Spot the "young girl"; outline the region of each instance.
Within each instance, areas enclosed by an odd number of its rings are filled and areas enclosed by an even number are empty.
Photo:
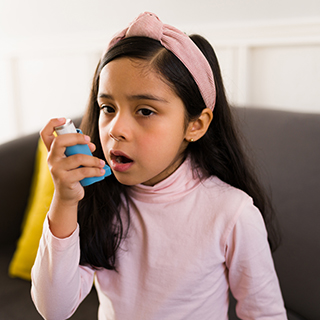
[[[237,314],[242,319],[287,319],[270,250],[277,246],[276,234],[272,224],[271,209],[243,153],[226,98],[217,59],[211,46],[205,39],[196,35],[189,37],[177,29],[163,24],[153,13],[143,13],[124,30],[114,37],[96,69],[89,105],[81,126],[86,135],[71,134],[54,137],[54,128],[64,123],[66,119],[52,119],[40,133],[49,153],[48,160],[55,186],[55,193],[45,222],[37,256],[32,272],[32,296],[36,306],[45,319],[61,320],[70,317],[95,284],[100,302],[98,319],[125,319],[180,319],[227,319],[229,288],[237,300]],[[64,157],[65,147],[76,144],[88,144],[92,151],[96,148],[94,157],[79,155]],[[114,175],[84,189],[79,182],[82,178],[103,175],[105,160],[110,166]]]

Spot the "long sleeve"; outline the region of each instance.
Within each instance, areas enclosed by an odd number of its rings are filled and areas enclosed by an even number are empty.
[[[239,318],[246,320],[250,319],[261,320],[271,319],[278,320],[288,319],[287,318],[277,276],[274,267],[273,261],[267,239],[267,234],[261,214],[255,207],[250,204],[244,208],[237,221],[229,237],[227,247],[227,257],[226,262],[229,272],[228,276],[231,291],[238,302],[236,307],[236,311]]]
[[[48,218],[46,218],[43,229],[43,233],[41,238],[37,255],[31,274],[32,280],[32,285],[31,292],[32,298],[40,314],[47,320],[57,320],[66,319],[74,313],[78,306],[91,290],[93,284],[94,270],[88,267],[79,266],[80,251],[79,242],[79,225],[70,237],[63,239],[59,239],[53,236],[49,228]]]

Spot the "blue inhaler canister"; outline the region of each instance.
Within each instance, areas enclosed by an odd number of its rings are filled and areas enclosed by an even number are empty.
[[[78,145],[66,147],[66,151],[65,152],[66,156],[69,156],[77,154],[84,154],[92,156],[92,154],[87,144],[78,144]],[[67,119],[66,123],[63,125],[54,128],[57,135],[59,135],[71,133],[78,133],[82,134],[82,131],[80,129],[76,129],[71,119]],[[106,177],[112,174],[110,167],[106,164],[103,169],[105,170],[105,174],[102,176],[96,177],[92,177],[84,178],[84,179],[80,181],[81,185],[85,187],[94,183],[102,180]]]

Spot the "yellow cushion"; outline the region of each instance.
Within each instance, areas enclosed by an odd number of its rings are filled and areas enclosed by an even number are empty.
[[[9,275],[13,277],[19,277],[28,280],[31,278],[31,269],[34,263],[42,230],[43,223],[51,202],[54,190],[53,182],[47,165],[47,151],[41,139],[40,138],[38,146],[36,157],[34,176],[32,182],[31,191],[22,227],[22,233],[18,242],[17,247],[9,267]]]

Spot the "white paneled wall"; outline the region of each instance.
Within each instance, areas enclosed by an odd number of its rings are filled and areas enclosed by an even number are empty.
[[[18,72],[17,87],[19,91],[19,116],[20,120],[19,123],[23,131],[29,132],[35,127],[40,127],[44,125],[44,121],[50,117],[62,116],[66,114],[69,116],[76,115],[83,113],[88,95],[89,81],[89,75],[87,71],[87,56],[76,53],[74,55],[41,57],[33,58],[20,58],[17,67]]]
[[[281,23],[254,23],[223,26],[209,25],[179,26],[188,33],[199,33],[207,37],[216,50],[220,63],[229,99],[234,105],[266,107],[307,112],[320,112],[320,20],[315,21],[289,21]],[[40,129],[51,117],[60,116],[73,117],[81,115],[85,109],[94,70],[108,37],[92,37],[88,36],[84,37],[32,39],[33,44],[19,44],[9,50],[0,50],[0,143],[24,134],[30,133]]]
[[[220,62],[229,98],[232,103],[238,106],[254,106],[302,112],[320,112],[320,19],[311,21],[285,21],[281,23],[253,23],[236,26],[228,26],[217,28],[209,28],[203,27],[199,28],[199,33],[204,33],[216,49]]]
[[[313,112],[320,112],[320,44],[305,44],[303,45],[295,45],[253,48],[252,53],[251,66],[250,102],[256,105],[279,107],[285,109],[292,109]],[[259,81],[254,80],[259,79]]]
[[[76,117],[84,113],[89,94],[90,86],[95,68],[101,54],[101,50],[91,51],[76,48],[72,49],[72,45],[63,46],[59,46],[55,50],[39,49],[34,52],[30,51],[20,53],[8,54],[0,59],[0,143],[13,138],[36,131],[41,129],[50,118],[63,116],[68,117]]]
[[[14,98],[15,97],[14,90],[15,86],[14,81],[14,77],[15,73],[14,68],[14,59],[4,58],[0,60],[0,143],[7,140],[11,139],[19,134],[19,130],[17,122],[15,117],[17,113],[15,109],[16,105]]]

